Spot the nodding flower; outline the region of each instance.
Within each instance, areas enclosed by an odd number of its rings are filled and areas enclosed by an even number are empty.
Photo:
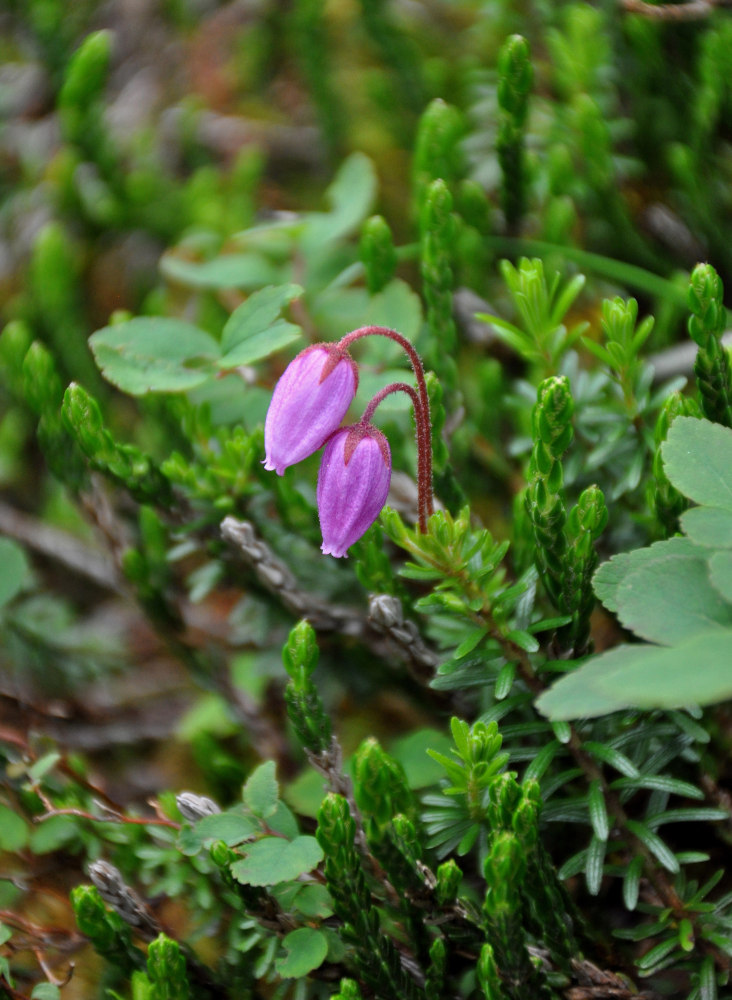
[[[322,447],[327,439],[339,426],[355,396],[358,383],[358,371],[355,363],[346,350],[335,344],[324,343],[310,346],[295,357],[285,370],[275,387],[265,421],[265,469],[274,470],[281,476],[286,468],[306,458]]]
[[[421,533],[428,531],[428,519],[433,512],[431,431],[429,398],[423,365],[411,343],[397,331],[381,326],[366,326],[348,333],[338,343],[319,343],[305,349],[289,364],[275,388],[265,421],[265,468],[282,475],[286,469],[325,446],[317,483],[317,501],[323,539],[322,553],[344,557],[348,548],[359,539],[377,518],[386,501],[391,478],[391,456],[387,438],[370,422],[375,410],[388,395],[402,391],[410,397],[415,414],[417,457],[418,524]],[[347,350],[354,341],[373,336],[383,336],[399,344],[409,358],[417,384],[416,388],[402,382],[391,383],[378,391],[368,404],[360,421],[343,429],[339,426],[355,395],[358,385],[358,368]]]
[[[321,463],[317,487],[317,501],[323,542],[321,552],[337,557],[344,557],[348,548],[359,539],[377,518],[386,501],[391,478],[391,455],[386,437],[373,425],[363,422],[338,430],[328,440]]]

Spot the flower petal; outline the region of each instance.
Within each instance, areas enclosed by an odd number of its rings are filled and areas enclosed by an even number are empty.
[[[298,355],[288,366],[275,387],[265,421],[265,469],[274,470],[281,476],[286,468],[306,458],[318,450],[333,431],[339,426],[355,395],[357,384],[357,375],[355,364],[349,356],[341,353],[339,357],[333,357],[336,348],[328,345],[314,345]]]
[[[323,542],[321,548],[324,553],[343,558],[351,545],[358,540],[376,519],[386,501],[391,477],[391,459],[387,440],[377,429],[370,426],[357,425],[353,427],[340,429],[329,440],[322,458],[317,487],[317,499]]]

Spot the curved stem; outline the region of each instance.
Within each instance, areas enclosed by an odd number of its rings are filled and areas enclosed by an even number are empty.
[[[409,395],[416,413],[421,404],[419,396],[413,387],[405,383],[391,383],[382,389],[372,398],[363,414],[360,423],[369,423],[378,405],[390,394],[400,391],[404,392]]]
[[[346,350],[352,342],[367,336],[378,335],[386,337],[398,343],[407,354],[411,362],[417,384],[416,403],[413,398],[416,422],[418,506],[419,512],[419,530],[425,534],[427,530],[427,519],[433,512],[431,428],[429,402],[423,364],[412,344],[402,335],[392,329],[379,326],[366,326],[346,334],[337,345]]]
[[[419,470],[420,436],[420,424],[419,419],[421,404],[421,399],[413,387],[405,383],[391,383],[379,391],[370,401],[359,423],[363,425],[368,425],[378,405],[390,394],[400,391],[405,392],[411,399],[415,414],[418,461],[418,520],[419,530],[424,534],[427,529],[427,519],[429,515],[425,507],[425,499],[422,491],[419,487],[421,477]]]

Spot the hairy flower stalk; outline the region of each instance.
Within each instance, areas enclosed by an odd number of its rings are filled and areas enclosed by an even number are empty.
[[[411,362],[417,384],[416,399],[412,396],[415,413],[417,454],[417,475],[419,514],[419,528],[422,533],[427,532],[427,520],[433,512],[431,430],[429,400],[422,361],[412,345],[403,335],[390,328],[378,326],[366,326],[351,332],[342,338],[336,346],[344,351],[355,341],[364,337],[376,335],[386,337],[398,343],[407,354]]]
[[[370,421],[379,403],[389,394],[402,390],[410,396],[415,414],[417,454],[418,516],[419,530],[426,534],[428,519],[433,512],[432,477],[432,448],[429,400],[422,362],[409,341],[391,328],[369,326],[352,331],[336,344],[320,343],[307,348],[290,363],[275,388],[265,422],[265,468],[282,475],[287,467],[307,457],[324,445],[325,449],[318,478],[317,499],[323,538],[322,552],[341,558],[375,520],[385,503],[391,478],[391,456],[387,439]],[[358,369],[347,349],[357,339],[374,335],[385,336],[399,344],[410,359],[417,383],[417,390],[404,383],[394,383],[384,388],[370,401],[362,418],[357,424],[339,429],[340,423],[354,397],[358,383]]]
[[[321,448],[327,439],[339,426],[355,395],[358,384],[358,370],[349,353],[338,345],[324,343],[310,346],[296,356],[288,366],[275,387],[265,421],[265,469],[274,470],[281,476],[287,467],[305,459]]]

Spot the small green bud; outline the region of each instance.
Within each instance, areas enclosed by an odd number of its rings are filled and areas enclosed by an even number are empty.
[[[403,767],[386,753],[375,738],[370,737],[360,745],[354,757],[354,793],[359,809],[379,826],[383,826],[389,822],[396,813],[411,813],[414,809],[414,802]]]
[[[303,684],[312,674],[318,662],[319,654],[315,631],[308,621],[303,619],[292,629],[282,652],[283,663],[288,674],[296,684]]]
[[[392,821],[393,832],[398,848],[411,867],[415,870],[422,854],[422,847],[418,833],[414,823],[407,817],[402,814],[396,814]]]
[[[186,1000],[191,995],[188,986],[186,962],[178,943],[162,933],[148,946],[147,974],[153,986],[152,994],[153,1000]]]
[[[392,279],[396,270],[397,260],[391,229],[383,217],[378,214],[368,219],[363,226],[360,243],[360,258],[364,265],[367,287],[372,296],[382,290]]]
[[[705,346],[711,334],[720,334],[724,330],[726,315],[723,304],[723,284],[712,264],[701,263],[697,265],[692,273],[688,295],[689,307],[692,313],[688,323],[689,333],[701,348]]]
[[[456,899],[463,876],[461,869],[452,858],[439,865],[435,874],[437,882],[435,889],[435,896],[439,906],[447,906],[452,904]]]
[[[500,828],[510,829],[515,811],[521,798],[521,789],[513,772],[504,772],[493,779],[489,787],[488,794],[489,802],[492,807],[491,812],[491,818],[494,825]]]
[[[608,523],[608,512],[602,490],[598,486],[594,485],[584,490],[580,496],[577,503],[570,513],[568,520],[568,530],[571,536],[578,536],[582,533],[586,533],[593,542],[598,538]]]
[[[22,365],[22,376],[24,393],[27,403],[36,415],[57,411],[61,403],[63,392],[61,381],[53,357],[43,344],[35,340],[27,350]]]
[[[508,38],[501,48],[498,57],[498,99],[499,107],[513,118],[515,125],[521,129],[525,121],[529,95],[533,81],[533,70],[528,43],[522,35],[514,34]]]
[[[524,798],[517,806],[512,819],[512,827],[526,849],[531,849],[536,845],[538,838],[538,816],[535,804]]]
[[[333,995],[332,1000],[361,1000],[361,993],[357,983],[351,979],[345,978],[341,979],[338,993]]]
[[[445,978],[447,967],[447,949],[443,938],[437,937],[432,943],[429,950],[429,964],[426,970],[425,993],[429,1000],[437,1000],[445,995]]]
[[[493,950],[490,944],[486,943],[482,946],[477,965],[477,978],[485,1000],[503,1000],[504,995],[501,988],[501,981]]]
[[[0,368],[6,373],[5,377],[13,393],[17,396],[24,395],[22,372],[24,360],[32,342],[32,335],[27,325],[20,321],[12,321],[6,325],[0,334]]]
[[[108,76],[111,51],[111,33],[105,30],[95,32],[87,36],[71,58],[66,72],[66,76],[59,95],[59,106],[62,110],[83,108],[99,97],[105,85]]]
[[[573,438],[573,429],[570,422],[574,411],[574,404],[569,385],[569,381],[566,376],[551,376],[543,381],[538,387],[536,404],[533,411],[534,436],[550,448],[552,454],[556,459],[567,449]]]
[[[106,444],[102,442],[103,426],[101,411],[97,402],[82,386],[72,382],[66,390],[63,399],[62,416],[67,428],[75,435],[82,450],[90,457],[105,448]]]
[[[349,809],[347,800],[342,796],[335,793],[328,793],[323,800],[318,815],[318,827],[316,831],[316,837],[327,856],[342,848],[348,849],[352,848],[355,838],[355,825]]]
[[[211,859],[218,869],[222,869],[228,872],[228,868],[237,858],[235,852],[223,841],[217,841],[211,845],[209,852]]]
[[[526,864],[523,848],[517,836],[512,832],[504,831],[495,836],[484,865],[484,872],[487,888],[484,907],[486,915],[490,920],[502,913],[511,914],[518,904],[518,891],[525,872]]]
[[[71,892],[71,900],[77,924],[82,934],[93,939],[109,939],[106,908],[96,887],[88,885],[81,885],[73,888]]]
[[[425,192],[430,182],[437,178],[441,178],[448,182],[452,181],[459,173],[459,144],[465,130],[463,115],[453,106],[438,98],[431,102],[421,116],[416,141],[414,161],[414,189],[417,201],[416,207],[419,217]]]

